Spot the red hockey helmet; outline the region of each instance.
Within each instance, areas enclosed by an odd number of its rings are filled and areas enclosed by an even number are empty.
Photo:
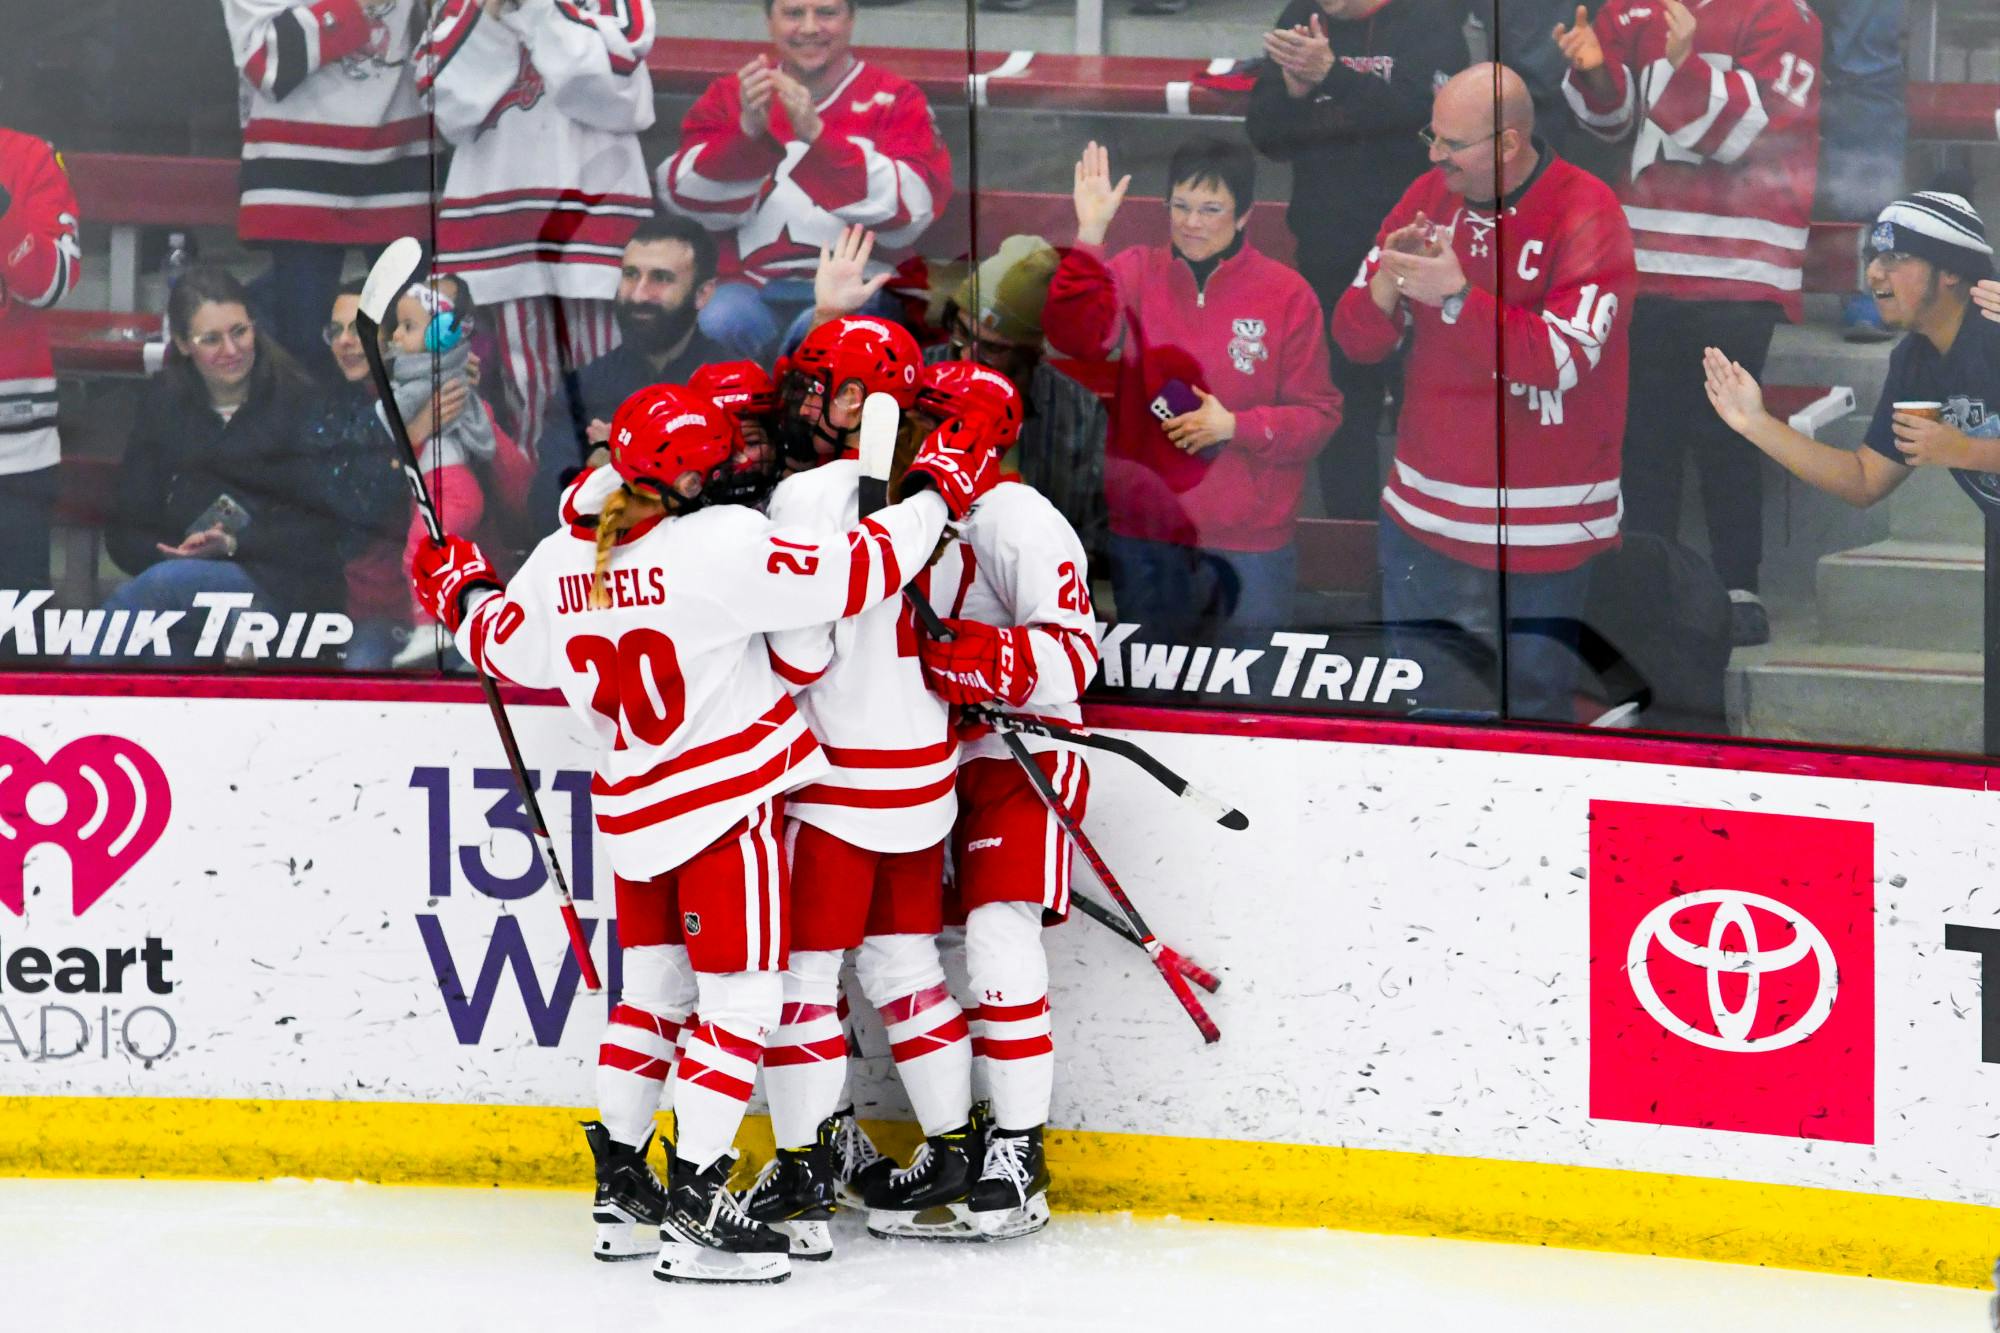
[[[827,402],[849,381],[860,381],[865,393],[887,392],[905,412],[914,405],[922,356],[913,336],[899,325],[872,316],[845,316],[814,327],[789,357],[789,368],[817,382]]]
[[[708,364],[698,368],[689,378],[687,388],[709,398],[730,415],[739,419],[745,416],[767,416],[776,411],[778,401],[776,385],[771,376],[754,361],[740,360]]]
[[[628,487],[643,488],[662,498],[676,494],[684,500],[696,499],[680,489],[680,482],[692,473],[704,489],[727,474],[737,453],[739,436],[735,422],[709,399],[682,386],[654,385],[635,392],[614,412],[609,441],[611,464]]]
[[[996,455],[1004,453],[1017,442],[1024,417],[1021,395],[1009,377],[976,362],[958,359],[925,366],[920,375],[916,409],[941,422],[967,417],[983,417],[987,427],[986,437]]]

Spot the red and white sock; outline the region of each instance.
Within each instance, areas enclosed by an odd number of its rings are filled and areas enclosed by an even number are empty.
[[[779,973],[699,973],[699,1020],[691,1026],[676,1074],[674,1097],[676,1129],[675,1155],[700,1171],[724,1154],[733,1144],[753,1089],[767,1037],[777,1021],[781,993]]]
[[[946,986],[935,937],[919,935],[869,936],[857,957],[857,973],[865,993],[881,1015],[899,1075],[917,1120],[927,1137],[965,1126],[970,1116],[972,1047],[966,1016]]]
[[[968,915],[966,931],[967,982],[979,1005],[971,1012],[972,1052],[981,1069],[997,1128],[1020,1131],[1047,1123],[1050,1111],[1054,1069],[1052,1030],[1047,994],[1047,963],[1041,940],[1041,907],[1037,904],[1008,902],[983,905]]]
[[[840,1016],[839,976],[842,951],[792,951],[783,978],[782,1012],[765,1054],[764,1077],[776,1146],[795,1149],[812,1145],[821,1122],[841,1106],[848,1068],[847,1040]]]
[[[694,996],[694,984],[685,949],[678,946],[648,946],[624,950],[624,984],[620,1003],[613,1009],[598,1055],[596,1090],[600,1118],[614,1140],[634,1147],[643,1144],[654,1126]]]

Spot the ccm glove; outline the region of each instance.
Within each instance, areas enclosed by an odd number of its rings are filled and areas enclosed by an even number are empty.
[[[449,534],[442,546],[421,544],[413,557],[410,574],[418,602],[454,635],[463,621],[465,596],[477,588],[505,589],[501,579],[475,542]]]
[[[962,417],[944,423],[924,440],[901,482],[900,494],[911,495],[927,487],[935,490],[945,502],[953,520],[964,521],[975,503],[992,489],[1000,479],[998,463],[990,443],[985,439],[981,422]]]
[[[920,663],[931,690],[948,702],[965,705],[1000,701],[1015,707],[1024,704],[1034,688],[1036,671],[1026,627],[1003,629],[972,620],[948,619],[942,622],[953,636],[948,642],[924,638],[919,644]]]

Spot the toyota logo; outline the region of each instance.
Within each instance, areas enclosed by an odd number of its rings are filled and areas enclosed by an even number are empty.
[[[1830,1017],[1839,983],[1833,950],[1823,934],[1797,911],[1770,897],[1739,890],[1717,889],[1687,893],[1658,905],[1639,922],[1628,947],[1627,971],[1634,993],[1646,1012],[1667,1031],[1704,1048],[1735,1053],[1761,1053],[1785,1049],[1810,1037]],[[1703,970],[1713,1032],[1694,1026],[1669,1009],[1654,986],[1649,969],[1650,947],[1655,940],[1672,956]],[[1806,1012],[1794,1023],[1762,1036],[1751,1036],[1757,1025],[1762,978],[1800,964],[1810,953],[1818,970],[1817,988]],[[1673,930],[1673,918],[1689,908],[1714,905],[1706,943],[1694,943]],[[1792,929],[1792,941],[1780,947],[1760,950],[1753,909],[1779,919]],[[1742,977],[1746,986],[1739,1005],[1732,1009],[1722,997],[1722,978],[1726,973]],[[1726,948],[1724,941],[1733,930],[1741,944]]]

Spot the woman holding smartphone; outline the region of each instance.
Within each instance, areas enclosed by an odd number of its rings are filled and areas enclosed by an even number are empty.
[[[120,470],[104,541],[113,561],[135,577],[107,597],[104,609],[132,613],[126,620],[109,616],[95,664],[185,665],[275,653],[276,634],[236,636],[242,610],[282,617],[293,611],[341,610],[345,600],[325,456],[310,445],[309,414],[313,385],[286,353],[260,334],[248,311],[244,288],[224,270],[202,266],[177,282],[167,306],[171,345],[165,369],[146,388]],[[138,635],[140,612],[187,612],[167,632],[169,654]],[[194,605],[201,594],[237,594],[222,635],[203,635],[211,604]]]

